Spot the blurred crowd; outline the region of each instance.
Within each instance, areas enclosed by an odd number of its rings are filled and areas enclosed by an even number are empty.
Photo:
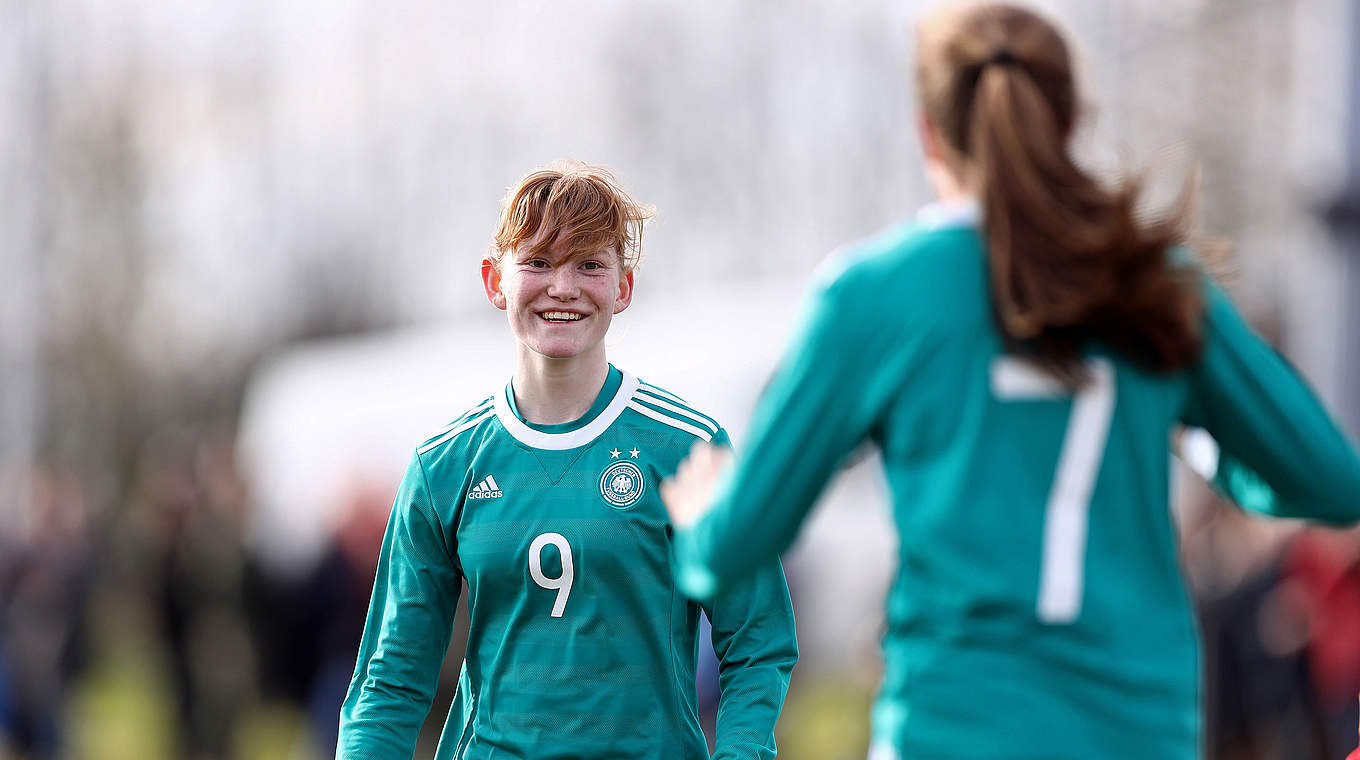
[[[0,734],[9,756],[23,758],[161,758],[318,757],[333,754],[338,707],[350,679],[391,494],[356,489],[338,512],[323,557],[303,573],[284,577],[266,570],[247,546],[250,500],[236,462],[230,427],[178,427],[157,431],[139,448],[121,509],[92,510],[78,478],[52,464],[36,469],[33,518],[25,536],[0,554]]]
[[[1337,530],[1262,519],[1220,500],[1196,481],[1181,532],[1183,558],[1198,604],[1203,642],[1204,698],[1207,757],[1228,760],[1263,758],[1342,758],[1355,745],[1360,683],[1360,528]]]

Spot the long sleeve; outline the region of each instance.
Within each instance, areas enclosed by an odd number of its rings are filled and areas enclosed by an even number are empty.
[[[442,660],[449,644],[460,586],[460,575],[450,546],[433,509],[422,464],[417,454],[412,460],[397,495],[384,538],[367,620],[352,681],[341,709],[337,760],[410,759],[414,753],[418,732],[432,702]]]
[[[717,718],[715,760],[769,760],[776,755],[774,730],[798,655],[793,611],[784,575],[778,560],[770,560],[746,581],[720,594],[704,607],[712,624],[714,650],[719,660],[719,678],[722,691]]]
[[[1190,373],[1190,393],[1183,422],[1206,429],[1220,447],[1219,463],[1214,485],[1247,509],[1281,517],[1305,518],[1343,525],[1360,520],[1360,462],[1353,447],[1311,391],[1289,365],[1249,329],[1221,289],[1208,285],[1204,355]]]
[[[756,566],[782,551],[792,542],[802,521],[844,458],[868,435],[891,400],[910,379],[910,368],[930,336],[904,319],[888,324],[874,317],[872,306],[856,296],[865,279],[880,275],[859,266],[814,293],[792,345],[753,414],[749,437],[731,472],[718,485],[712,510],[693,526],[676,534],[677,577],[683,591],[694,598],[705,598],[730,581],[753,571]]]

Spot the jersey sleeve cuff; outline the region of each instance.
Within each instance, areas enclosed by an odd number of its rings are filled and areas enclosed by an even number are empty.
[[[676,531],[673,549],[673,572],[678,589],[687,597],[702,601],[712,598],[718,588],[717,576],[695,556],[693,537],[691,531]]]

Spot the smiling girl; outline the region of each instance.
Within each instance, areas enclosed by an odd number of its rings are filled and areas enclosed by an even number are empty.
[[[514,375],[504,389],[475,406],[417,448],[398,493],[387,529],[357,666],[342,711],[337,758],[410,758],[430,704],[451,631],[461,583],[468,585],[469,633],[457,697],[445,723],[436,758],[647,758],[689,760],[709,757],[696,712],[695,668],[700,610],[711,620],[723,694],[718,713],[716,758],[774,758],[773,730],[797,655],[791,604],[779,562],[767,560],[747,582],[701,606],[679,595],[670,570],[670,524],[657,490],[696,441],[726,444],[726,431],[678,397],[608,364],[604,340],[613,316],[630,305],[642,225],[651,212],[633,202],[602,168],[563,163],[529,174],[507,195],[492,251],[480,265],[487,299],[506,313],[517,344]]]

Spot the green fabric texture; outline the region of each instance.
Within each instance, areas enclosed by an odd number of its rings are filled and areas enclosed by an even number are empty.
[[[440,664],[449,642],[461,581],[469,588],[470,630],[458,695],[446,721],[436,758],[653,758],[691,760],[710,757],[697,717],[695,672],[701,611],[710,618],[722,689],[715,758],[764,760],[775,756],[774,727],[797,655],[792,609],[782,569],[773,555],[744,580],[700,606],[680,595],[671,573],[670,526],[657,489],[698,440],[727,443],[723,428],[673,395],[613,369],[588,415],[568,425],[534,428],[518,418],[504,393],[483,403],[416,450],[396,499],[384,541],[356,670],[342,710],[337,758],[411,758],[418,730],[431,704]]]
[[[1094,378],[1075,395],[1005,351],[992,316],[983,241],[973,221],[958,223],[919,221],[896,227],[834,259],[806,307],[795,339],[755,411],[746,445],[719,489],[712,512],[676,538],[676,574],[685,592],[704,599],[788,547],[820,493],[845,457],[865,439],[880,447],[899,541],[897,574],[886,599],[885,674],[872,717],[875,752],[903,758],[1197,758],[1200,740],[1198,635],[1192,605],[1181,575],[1169,505],[1169,434],[1178,423],[1204,427],[1223,447],[1230,490],[1263,513],[1347,523],[1360,519],[1360,459],[1304,383],[1246,326],[1225,296],[1207,280],[1204,357],[1189,371],[1152,375],[1095,346],[1090,352]]]

